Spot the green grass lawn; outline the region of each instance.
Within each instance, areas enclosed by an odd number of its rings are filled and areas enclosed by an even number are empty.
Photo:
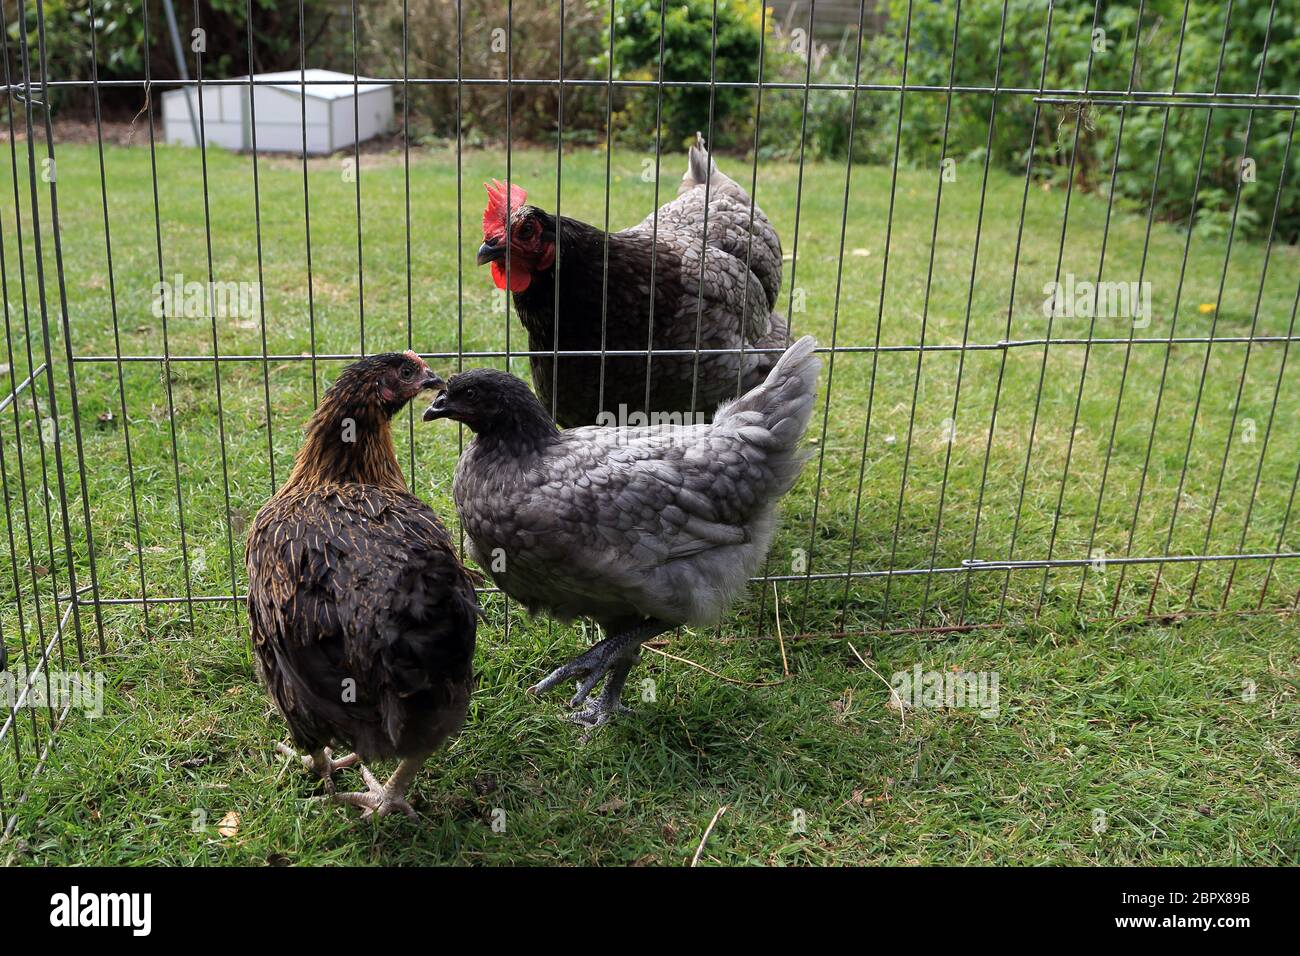
[[[1295,862],[1300,854],[1300,743],[1296,702],[1299,643],[1290,614],[1171,618],[1183,610],[1291,608],[1300,580],[1296,561],[1205,564],[1189,601],[1194,564],[1130,565],[1111,615],[1120,569],[990,572],[781,582],[755,591],[715,632],[684,632],[659,645],[633,677],[652,681],[656,699],[584,746],[556,701],[527,698],[522,689],[586,644],[582,629],[529,620],[489,595],[479,638],[479,688],[463,738],[430,762],[415,791],[422,819],[359,823],[350,810],[311,801],[318,788],[272,750],[285,731],[254,679],[241,608],[215,601],[104,608],[105,659],[88,608],[81,613],[88,665],[109,675],[104,717],[71,716],[26,803],[14,807],[48,718],[22,715],[20,747],[0,754],[2,797],[18,816],[12,859],[21,863],[689,862],[710,819],[725,805],[700,860],[730,863],[1086,863]],[[1297,551],[1288,511],[1300,438],[1300,372],[1280,344],[1215,344],[1191,344],[1173,347],[1147,459],[1167,347],[1135,344],[1117,414],[1124,345],[1058,345],[925,353],[917,381],[917,351],[844,352],[824,371],[814,460],[786,501],[770,568],[775,575],[958,566],[973,554],[983,561],[1125,555],[1183,554]],[[337,157],[309,164],[312,284],[307,281],[302,163],[261,157],[256,207],[251,157],[208,152],[206,198],[198,151],[160,146],[156,166],[163,274],[193,280],[216,280],[262,282],[267,354],[349,353],[364,348],[447,352],[527,348],[517,321],[497,309],[488,275],[474,266],[486,178],[505,176],[504,151],[465,152],[459,209],[455,152],[419,149],[410,159],[410,273],[401,153],[363,155],[360,172],[364,308],[358,272],[357,192]],[[790,252],[782,298],[797,288],[794,330],[840,346],[957,345],[979,344],[1047,338],[1043,288],[1057,274],[1135,282],[1144,253],[1145,217],[1115,208],[1102,264],[1105,197],[1074,194],[1063,243],[1064,188],[1029,190],[1009,337],[1006,331],[1024,178],[991,173],[974,282],[970,278],[983,171],[971,161],[944,187],[931,264],[936,175],[900,170],[882,305],[891,170],[855,166],[846,218],[843,166],[818,163],[799,167],[763,162],[756,194]],[[75,364],[100,592],[116,599],[149,599],[216,596],[243,589],[243,529],[289,467],[315,396],[342,364],[274,358],[261,362],[173,361],[169,391],[159,362],[111,361]],[[105,150],[113,264],[110,288],[96,148],[68,145],[57,152],[61,235],[74,354],[113,356],[116,326],[122,354],[161,355],[163,330],[150,309],[159,271],[149,150],[138,147]],[[1300,252],[1235,242],[1220,295],[1227,237],[1193,233],[1181,292],[1184,232],[1156,223],[1145,262],[1153,315],[1138,337],[1226,335],[1289,335]],[[14,548],[2,548],[3,636],[16,660],[39,634],[53,623],[52,591],[67,587],[52,453],[45,496],[40,457],[44,385],[0,416]],[[1,150],[2,216],[13,354],[5,391],[28,374],[25,327],[40,328],[24,155],[18,171],[29,309],[23,314],[9,151]],[[884,680],[919,665],[925,670],[997,673],[999,710],[891,708]],[[453,428],[415,425],[397,430],[413,489],[451,521],[450,483],[460,437]],[[604,219],[605,154],[582,150],[562,157],[561,211],[598,224]],[[62,339],[52,341],[78,585],[90,581]],[[655,204],[639,152],[615,150],[609,187],[612,227],[639,221]],[[542,207],[556,208],[556,152],[516,149],[511,174]],[[212,356],[210,319],[170,318],[167,347],[174,356]],[[221,354],[262,355],[262,324],[239,317],[215,325]],[[59,331],[47,193],[41,191],[48,292]],[[659,201],[673,195],[684,157],[665,156]],[[1088,319],[1056,320],[1051,338],[1087,339]],[[1127,338],[1129,321],[1100,319],[1095,337]],[[749,184],[745,162],[725,157],[722,168]],[[909,630],[961,622],[978,629],[940,633]]]

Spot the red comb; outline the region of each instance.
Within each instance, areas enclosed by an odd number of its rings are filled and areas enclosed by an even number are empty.
[[[517,185],[511,184],[508,193],[505,184],[494,179],[492,185],[484,184],[488,194],[488,202],[483,215],[483,227],[485,238],[499,238],[505,234],[508,210],[518,210],[526,204],[527,192]]]

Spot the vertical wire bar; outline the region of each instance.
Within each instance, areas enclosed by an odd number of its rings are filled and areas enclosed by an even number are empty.
[[[512,160],[513,48],[513,0],[507,0],[507,28],[506,113],[506,221],[508,233],[512,212],[511,204],[512,194]],[[506,241],[505,269],[506,281],[503,295],[505,332],[505,368],[508,373],[511,369],[510,308],[511,242]],[[512,603],[509,595],[502,592],[505,616],[504,638],[508,642],[511,636],[512,618]]]
[[[195,623],[192,580],[181,486],[174,396],[172,387],[169,326],[166,307],[161,314],[161,330],[163,345],[162,373],[167,405],[171,458],[180,545],[184,578],[188,621],[192,635]],[[160,283],[166,281],[162,248],[160,206],[158,188],[156,141],[153,111],[148,3],[142,2],[145,87],[145,106],[148,120],[151,180],[155,234],[155,249]],[[186,86],[186,97],[191,94]]]
[[[226,435],[225,430],[219,340],[216,314],[214,261],[213,257],[206,145],[206,123],[204,118],[203,73],[203,52],[195,50],[195,63],[200,134],[199,144],[204,220],[204,231],[208,286],[208,303],[213,355],[213,366],[222,477],[223,498],[225,513],[228,560],[232,596],[239,593],[233,542],[233,528]],[[235,625],[239,626],[240,617],[238,602],[231,600],[230,609]],[[194,20],[196,28],[201,28],[200,15],[200,0],[194,0]]]
[[[1050,533],[1047,557],[1035,610],[1035,617],[1039,616],[1046,597],[1065,494],[1069,477],[1084,392],[1096,327],[1098,310],[1094,308],[1089,323],[1072,420],[1059,490]],[[1107,191],[1107,203],[1098,260],[1096,288],[1100,288],[1104,271],[1114,204],[1115,189],[1122,153],[1124,131],[1128,112],[1127,103],[1120,106],[1112,170]],[[1136,31],[1127,90],[1131,93],[1135,81],[1141,32],[1141,21],[1145,2],[1140,2],[1136,18]],[[1099,3],[1095,9],[1093,30],[1096,30],[1096,13],[1100,7]]]
[[[660,0],[658,67],[656,93],[654,184],[651,241],[651,251],[647,340],[645,398],[645,408],[649,411],[650,405],[655,317],[658,243],[657,236],[660,202],[660,183],[662,148],[662,113],[664,86],[666,7],[667,0]],[[604,341],[604,308],[602,308],[602,344]]]
[[[107,190],[98,70],[97,32],[94,0],[88,0],[88,18],[91,42],[91,62],[93,98],[104,232],[106,265],[116,364],[119,406],[122,422],[124,447],[127,466],[136,557],[144,622],[147,628],[151,619],[146,587],[138,498],[134,470],[129,418],[126,399],[120,336]]]
[[[31,379],[32,405],[34,420],[39,423],[40,415],[35,393],[36,366],[31,364],[29,310],[18,173],[17,140],[14,124],[14,91],[7,43],[0,39],[0,55],[3,59],[7,104],[7,122],[9,139],[20,292],[29,362],[28,373]],[[23,509],[25,538],[36,625],[38,649],[46,648],[45,626],[36,571],[36,551],[31,528],[32,517],[19,411],[21,404],[16,394],[11,404],[13,414],[19,485]],[[5,307],[4,316],[7,358],[11,371],[18,368],[14,353],[7,270],[0,258],[0,277]],[[3,3],[0,3],[0,37],[8,37],[8,26]],[[15,584],[15,595],[21,623],[22,605],[20,587]],[[11,512],[9,496],[6,483],[5,497],[7,517]],[[16,583],[18,557],[11,544]],[[56,603],[54,621],[58,625],[57,588],[53,597]],[[48,485],[44,484],[43,498],[48,501]],[[35,711],[33,709],[33,732],[36,733]],[[0,257],[3,253],[3,241],[0,233]],[[38,427],[37,434],[38,445],[42,441]],[[25,665],[30,671],[30,663],[25,659]],[[0,471],[8,472],[0,463]]]
[[[562,252],[562,173],[564,110],[564,83],[565,75],[564,52],[566,3],[560,0],[559,52],[557,98],[556,173],[555,239],[554,252],[554,287],[551,372],[551,418],[556,419],[558,404],[558,375],[559,353]],[[606,207],[608,216],[609,167],[612,143],[611,136],[612,84],[607,89],[606,118]],[[610,78],[612,81],[614,13],[614,2],[610,2]],[[603,406],[603,366],[602,362],[602,387],[600,405]]]
[[[609,41],[606,87],[606,110],[605,114],[606,130],[604,210],[602,241],[601,327],[597,411],[603,410],[604,406],[607,367],[606,352],[608,346],[607,337],[607,320],[609,273],[609,242],[612,147],[612,113],[615,29],[614,0],[610,0]],[[558,359],[553,359],[552,406],[556,407],[558,392]],[[559,279],[557,262],[556,283],[556,305],[554,345],[558,354],[558,301]],[[556,247],[557,260],[559,255],[560,242],[557,232]],[[649,389],[647,385],[646,411],[649,412]],[[558,209],[556,216],[557,231],[560,227]],[[653,293],[650,304],[653,310]],[[562,84],[559,96],[563,96]]]
[[[1276,233],[1283,189],[1286,179],[1296,122],[1296,112],[1292,111],[1289,131],[1282,161],[1257,293],[1234,402],[1219,473],[1208,516],[1205,540],[1202,547],[1202,554],[1208,554],[1228,460],[1230,454],[1251,357],[1253,341],[1258,324],[1259,313]],[[1194,567],[1187,600],[1189,608],[1193,603],[1203,564],[1198,562]],[[1271,27],[1276,4],[1274,0],[1270,7],[1269,27]],[[1242,190],[1241,170],[1238,166],[1238,196]],[[1260,82],[1264,65],[1261,60]]]
[[[1243,553],[1252,516],[1261,481],[1263,468],[1289,357],[1291,338],[1294,333],[1298,309],[1300,309],[1300,285],[1298,285],[1291,312],[1286,341],[1283,346],[1274,393],[1257,463],[1251,492],[1247,499],[1247,509],[1244,519],[1237,553]],[[1238,560],[1232,560],[1220,607],[1221,610],[1226,610],[1229,596],[1238,566]],[[1292,118],[1293,136],[1296,115],[1293,111]]]
[[[353,71],[353,111],[354,115],[353,146],[356,224],[359,328],[360,334],[360,353],[366,356],[366,330],[365,319],[362,217],[359,146],[359,84],[358,61],[358,20],[356,0],[351,0],[352,59]]]
[[[1189,200],[1183,255],[1175,296],[1170,327],[1148,440],[1136,496],[1124,558],[1130,557],[1140,516],[1153,449],[1163,403],[1165,388],[1178,322],[1178,310],[1181,300],[1191,240],[1196,220],[1197,202],[1214,109],[1212,104],[1206,111],[1205,123],[1197,168]],[[1217,95],[1220,86],[1232,11],[1232,0],[1229,0],[1225,16],[1213,91]],[[1112,608],[1117,608],[1128,565],[1122,564],[1112,603]],[[1153,585],[1152,596],[1156,592]]]
[[[754,222],[756,213],[756,193],[759,158],[766,34],[768,6],[764,3],[760,5],[760,28],[753,149],[753,162],[751,166],[751,187],[749,193],[749,216],[747,229],[745,261],[746,271],[740,302],[748,302],[749,285],[752,275],[752,257]],[[742,393],[745,361],[745,318],[743,314],[739,317],[737,333],[740,345],[737,367],[736,397]]]
[[[508,232],[512,214],[513,159],[512,148],[513,94],[513,0],[507,0],[507,59],[505,93],[506,131],[506,201],[505,220]],[[505,368],[508,373],[512,368],[510,312],[512,297],[510,290],[510,279],[512,272],[512,243],[507,241],[505,245],[505,272],[506,282],[502,297],[504,305],[503,315],[505,339]],[[509,632],[509,598],[506,596],[507,620],[507,635]]]
[[[409,39],[409,0],[402,0],[402,78],[403,100],[403,159],[406,290],[406,314],[407,350],[413,350],[413,300],[411,194],[410,171],[410,126]],[[414,425],[414,408],[411,402],[407,404],[409,464],[409,485],[414,490],[416,476]]]
[[[811,46],[813,42],[816,5],[816,0],[810,0],[807,33],[809,47],[807,51],[802,109],[798,171],[796,187],[796,199],[795,218],[792,243],[791,273],[787,312],[787,328],[786,347],[793,341],[794,331],[794,298],[796,283],[798,260],[798,244],[800,232],[807,132],[813,51]],[[911,1],[909,0],[909,22]]]
[[[564,52],[566,3],[560,0],[559,20],[557,106],[555,236],[554,255],[554,296],[552,342],[552,357],[551,418],[555,419],[558,399],[559,315],[560,311],[562,225],[562,170],[564,115],[564,83],[565,75]],[[607,183],[606,188],[606,205],[608,210],[608,187],[609,165],[612,152],[610,114],[612,106],[612,86],[607,89],[606,127],[607,131],[606,152]],[[612,75],[614,26],[612,12],[613,0],[611,0],[610,29],[611,33],[610,68]],[[548,615],[547,620],[548,639],[553,639],[556,621]]]
[[[837,347],[847,222],[850,203],[854,145],[863,41],[862,30],[865,11],[865,0],[859,0],[857,39],[855,54],[854,87],[851,97],[843,196],[843,204],[833,304],[831,343],[821,437],[819,444],[817,474],[814,487],[813,506],[803,597],[798,627],[798,633],[804,633],[810,594],[811,576],[815,554],[815,546],[829,422],[829,412],[831,408]]]
[[[761,140],[761,131],[763,84],[766,50],[767,6],[764,2],[760,7],[760,41],[759,45],[753,150],[753,161],[751,165],[751,187],[749,193],[749,216],[746,241],[746,276],[741,302],[748,302],[748,287],[752,273],[752,255],[758,169]],[[738,321],[738,336],[740,343],[740,352],[737,364],[737,378],[735,394],[738,398],[743,391],[743,384],[745,361],[745,317],[742,313]],[[765,613],[767,587],[760,588],[760,600],[756,625],[760,630]],[[764,578],[770,573],[771,559],[770,555],[764,559]]]
[[[313,408],[319,403],[313,272],[310,217],[307,132],[306,127],[305,35],[305,17],[304,0],[298,0],[299,27],[300,89],[300,115],[302,139],[302,168],[307,290],[309,329],[310,357]]]
[[[916,411],[918,403],[929,318],[929,308],[943,192],[943,171],[942,158],[946,153],[949,137],[953,88],[955,81],[956,57],[961,15],[961,0],[957,0],[950,51],[950,63],[940,155],[941,159],[935,200],[918,350],[916,354],[913,389],[891,548],[889,570],[895,570],[899,538],[914,437]],[[892,572],[886,579],[882,618],[888,620],[893,578]],[[954,439],[949,435],[949,447]]]
[[[24,81],[28,103],[26,114],[28,140],[29,180],[34,228],[32,234],[42,331],[50,416],[54,423],[53,436],[54,459],[78,663],[85,660],[69,509],[60,430],[42,249],[31,103],[32,90],[27,32],[24,28],[23,39]],[[41,71],[41,93],[47,153],[51,171],[49,179],[50,211],[61,324],[68,367],[70,397],[82,496],[83,516],[87,526],[87,540],[96,623],[101,654],[106,651],[99,598],[94,546],[84,468],[84,459],[63,265],[57,201],[57,169],[48,104],[48,78],[44,26],[43,0],[37,0],[38,65]],[[25,0],[20,0],[20,14],[25,28]],[[51,566],[51,579],[57,593],[56,568]]]
[[[963,592],[958,621],[959,625],[965,623],[970,591],[971,577],[977,553],[983,506],[985,500],[992,447],[1010,350],[1004,347],[1001,352],[992,408],[990,414],[969,552],[970,570],[964,575]],[[1010,287],[1003,341],[1010,341],[1014,318],[1014,306],[1030,186],[1033,178],[1034,160],[1041,114],[1041,103],[1035,102],[1026,161],[1025,176],[1010,278]],[[1045,90],[1055,6],[1054,0],[1049,0],[1044,32],[1044,44],[1040,68],[1039,95]],[[1001,621],[1003,612],[1001,606],[996,617]]]
[[[713,0],[711,24],[710,58],[708,87],[707,136],[705,144],[706,176],[704,187],[704,207],[702,221],[699,276],[698,274],[694,356],[692,360],[692,380],[690,406],[691,420],[694,420],[698,399],[698,381],[700,354],[702,343],[703,290],[708,247],[708,229],[713,167],[712,150],[715,128],[717,37],[717,0]],[[721,638],[721,621],[715,626],[715,637]],[[651,411],[647,403],[647,415]],[[680,627],[675,633],[680,634]]]
[[[260,206],[260,185],[257,134],[256,93],[253,82],[254,65],[252,32],[253,10],[252,0],[246,0],[246,36],[249,78],[248,92],[252,157],[253,194],[257,264],[259,324],[266,432],[267,456],[271,493],[274,494],[277,486],[274,455],[273,424],[269,383],[269,366],[265,306],[263,251]],[[232,594],[239,593],[232,589]]]
[[[811,86],[811,74],[813,54],[813,34],[816,0],[810,0],[807,34],[807,44],[801,125],[799,157],[796,191],[795,219],[792,244],[790,285],[787,308],[787,333],[784,345],[788,348],[793,340],[794,312],[794,299],[798,258],[798,243],[800,232],[808,109]],[[761,623],[765,615],[766,597],[766,586],[761,591],[758,621]],[[764,565],[764,577],[769,576],[771,564],[770,551]],[[774,595],[774,604],[777,599]]]
[[[463,37],[462,0],[456,0],[456,81],[455,85],[456,121],[455,125],[456,139],[456,264],[457,354],[456,367],[458,372],[463,371],[464,333],[463,257],[463,169],[462,158],[463,136]],[[458,460],[464,449],[464,423],[457,422]],[[465,533],[463,524],[458,521],[459,550],[461,554],[465,554]]]
[[[903,52],[896,118],[895,138],[884,240],[884,246],[875,333],[861,450],[850,545],[842,604],[846,611],[852,578],[860,518],[866,459],[873,413],[875,392],[877,384],[884,306],[886,300],[892,232],[897,194],[897,177],[900,161],[902,131],[910,52],[910,30],[912,19],[912,2],[909,0],[904,27]]]
[[[990,108],[976,225],[956,381],[950,415],[952,429],[946,448],[935,527],[919,619],[919,626],[924,627],[941,532],[957,422],[968,346],[974,294],[979,262],[979,254],[994,136],[998,94],[994,91],[990,96]],[[1008,6],[1009,0],[1003,0],[1000,20],[998,44],[993,85],[995,90],[1000,87]]]
[[[1137,330],[1135,322],[1130,324],[1107,444],[1092,523],[1085,552],[1091,556],[1095,544],[1119,423],[1131,363],[1133,346]],[[1165,106],[1149,197],[1142,254],[1139,267],[1137,281],[1140,289],[1145,277],[1160,177],[1162,171],[1169,124],[1172,110]],[[1176,91],[1182,60],[1190,2],[1186,1],[1184,7],[1171,79],[1171,92]],[[1079,588],[1075,603],[1076,610],[1081,610],[1084,591],[1091,565],[1084,564],[1081,571]],[[1114,616],[1118,599],[1118,590],[1109,613]],[[1140,16],[1138,22],[1138,36],[1135,41],[1140,38]]]
[[[690,406],[691,420],[694,420],[698,398],[698,384],[700,353],[702,345],[702,323],[704,296],[705,267],[707,263],[709,211],[713,170],[712,147],[714,132],[716,92],[717,28],[717,0],[713,0],[713,11],[711,29],[710,72],[709,78],[707,122],[708,137],[705,144],[706,160],[706,179],[704,185],[704,200],[697,295],[694,356],[692,362],[692,377]],[[742,315],[745,306],[742,298]]]
[[[1032,457],[1040,415],[1055,316],[1055,309],[1049,315],[1043,346],[1028,439],[1007,557],[1008,562],[1013,560],[1021,524]],[[1068,181],[1063,212],[1054,277],[1054,282],[1059,282],[1062,266],[1075,180],[1074,174],[1080,149],[1080,133],[1082,114],[1081,109],[1075,115],[1068,172]],[[999,618],[1004,615],[1012,572],[1008,567],[1004,578],[999,608]],[[1086,68],[1084,86],[1085,93],[1090,87],[1095,49],[1090,45]],[[1092,30],[1097,28],[1101,0],[1095,0]]]

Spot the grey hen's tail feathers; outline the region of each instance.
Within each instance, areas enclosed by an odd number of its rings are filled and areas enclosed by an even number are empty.
[[[731,180],[718,170],[717,165],[711,158],[704,137],[697,131],[695,144],[690,147],[688,154],[688,165],[678,189],[679,195],[693,188],[705,184],[712,175],[713,186],[718,186],[725,182],[730,184]]]
[[[767,450],[781,478],[782,493],[792,485],[810,452],[799,449],[799,443],[812,417],[821,362],[815,352],[816,340],[807,334],[789,347],[762,383],[737,399],[720,407],[715,414],[714,424],[734,427],[741,437]]]

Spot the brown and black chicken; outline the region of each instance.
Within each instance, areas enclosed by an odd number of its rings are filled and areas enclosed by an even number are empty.
[[[718,170],[698,136],[677,196],[636,226],[612,234],[576,219],[555,216],[527,203],[523,188],[493,184],[483,218],[484,241],[476,256],[480,266],[489,262],[496,287],[510,289],[532,352],[652,350],[676,352],[653,357],[651,367],[644,356],[563,356],[557,361],[546,355],[530,356],[534,390],[562,428],[596,424],[602,412],[695,413],[708,417],[720,403],[760,384],[780,356],[774,353],[695,354],[698,349],[784,349],[788,343],[787,319],[774,311],[782,277],[782,246],[774,227],[741,186]],[[560,320],[556,322],[557,270]]]
[[[471,692],[477,613],[474,585],[436,514],[407,490],[392,444],[390,419],[421,391],[443,384],[421,359],[410,351],[372,356],[349,366],[326,393],[311,421],[290,477],[257,515],[247,543],[248,607],[253,645],[260,672],[306,764],[321,776],[334,799],[363,808],[363,815],[414,814],[404,794],[427,757],[462,728]],[[335,793],[332,773],[355,762],[401,758],[395,774],[382,784],[362,765],[367,792]],[[353,747],[351,756],[335,760],[330,747]]]

